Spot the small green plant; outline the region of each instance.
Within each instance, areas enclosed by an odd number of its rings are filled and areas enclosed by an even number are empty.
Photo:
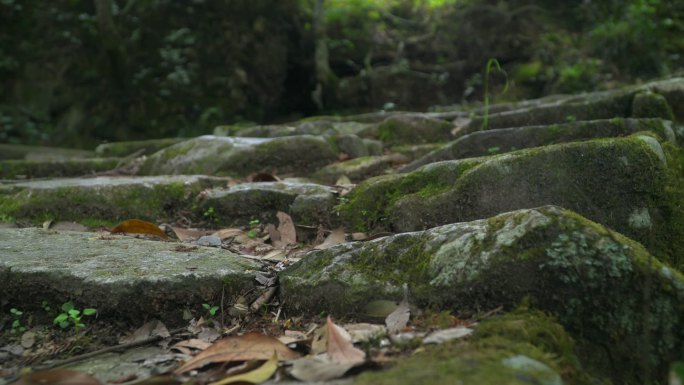
[[[256,238],[258,235],[258,231],[257,229],[260,223],[260,219],[253,219],[249,221],[250,229],[247,233],[247,236],[252,239]]]
[[[577,119],[578,118],[574,115],[569,115],[565,116],[565,118],[566,121],[572,123],[570,122],[575,122]]]
[[[14,319],[11,327],[12,333],[16,333],[23,332],[27,329],[21,324],[21,318],[23,314],[23,312],[16,308],[11,308],[10,310],[10,314],[12,315]]]
[[[97,313],[97,310],[93,308],[87,308],[82,311],[75,308],[74,303],[70,301],[63,304],[61,308],[64,311],[54,318],[53,324],[59,325],[63,329],[67,328],[71,325],[73,326],[75,334],[79,334],[78,333],[80,329],[86,326],[81,320],[84,316],[91,316]]]
[[[488,153],[491,154],[495,154],[499,152],[501,147],[495,146],[487,149]]]
[[[489,96],[489,81],[493,66],[496,67],[496,70],[502,73],[505,77],[505,83],[503,91],[502,89],[502,94],[506,92],[509,85],[507,73],[502,69],[499,63],[496,59],[492,58],[488,60],[486,66],[484,88],[484,114],[481,129],[486,130],[488,126],[489,112],[490,97]]]
[[[47,301],[42,301],[41,306],[43,310],[47,313],[49,313],[51,311],[51,307]]]
[[[203,303],[202,306],[207,312],[208,318],[211,318],[215,316],[219,309],[219,307],[217,306],[211,306],[211,305],[207,303]]]
[[[203,214],[204,218],[205,218],[210,221],[215,223],[218,222],[218,217],[214,207],[211,206],[205,210]]]

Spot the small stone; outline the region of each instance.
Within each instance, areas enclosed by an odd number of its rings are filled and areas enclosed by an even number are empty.
[[[197,244],[201,246],[216,247],[220,247],[222,243],[220,238],[216,236],[210,235],[206,235],[208,236],[203,236],[196,241]]]

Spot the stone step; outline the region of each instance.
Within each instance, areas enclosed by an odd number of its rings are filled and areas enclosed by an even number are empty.
[[[4,306],[15,306],[41,315],[41,305],[44,300],[55,308],[68,301],[73,301],[77,306],[97,308],[99,316],[125,320],[137,326],[148,319],[163,319],[166,324],[184,324],[182,317],[185,309],[200,310],[203,303],[219,303],[222,296],[233,299],[255,287],[254,273],[262,267],[257,263],[218,248],[199,247],[189,250],[178,249],[176,242],[149,241],[127,236],[25,228],[0,230],[0,293]]]
[[[86,159],[49,160],[0,160],[0,179],[20,179],[69,177],[80,176],[84,176],[95,173],[112,170],[123,163],[121,158],[90,158]]]
[[[88,226],[110,226],[122,220],[137,218],[152,221],[174,218],[180,210],[190,210],[197,194],[207,188],[226,185],[229,179],[204,176],[156,176],[154,177],[118,177],[68,178],[6,183],[0,184],[0,217],[5,221],[21,220],[37,223],[50,219],[79,222]]]
[[[679,260],[675,265],[684,262],[677,250],[684,245],[678,232],[684,224],[684,216],[678,207],[683,191],[678,148],[667,146],[667,154],[656,138],[638,134],[623,138],[602,139],[546,146],[494,156],[433,163],[409,173],[372,178],[358,185],[337,209],[347,228],[371,233],[377,231],[409,232],[446,224],[483,218],[507,211],[549,204],[565,207],[642,242],[653,252],[664,253]]]
[[[192,174],[246,176],[253,173],[264,172],[288,173],[303,175],[338,159],[338,154],[330,143],[321,137],[307,135],[272,138],[243,138],[206,135],[178,143],[161,150],[147,158],[140,170],[140,175],[167,175]]]
[[[111,142],[98,145],[95,150],[95,153],[102,157],[125,157],[137,153],[140,155],[150,155],[162,149],[185,140],[185,138],[165,138],[163,139],[156,139],[133,141]]]
[[[413,171],[424,165],[440,161],[492,155],[528,148],[560,143],[606,137],[617,137],[626,136],[641,131],[650,131],[659,135],[662,139],[674,142],[676,140],[672,122],[660,119],[647,119],[613,118],[614,119],[597,120],[548,125],[515,127],[477,131],[459,138],[401,168],[399,172],[406,172]]]
[[[37,146],[32,146],[13,144],[6,144],[0,143],[0,160],[14,159],[35,160],[56,160],[79,159],[92,157],[96,155],[94,152],[85,150],[80,150],[64,148]]]
[[[645,379],[662,378],[667,361],[684,350],[684,276],[661,262],[638,243],[574,213],[554,206],[508,212],[488,219],[445,225],[425,231],[400,234],[363,243],[342,244],[327,250],[313,252],[280,274],[281,299],[293,313],[319,314],[322,310],[338,316],[364,314],[366,305],[376,300],[400,301],[407,294],[411,302],[421,308],[450,309],[463,312],[499,307],[512,308],[524,301],[533,307],[558,316],[559,322],[590,346],[590,350],[583,350],[585,358],[591,357],[594,363],[612,362],[614,367],[608,370],[616,383],[642,384]]]
[[[279,210],[292,216],[294,223],[298,225],[317,226],[322,224],[328,227],[331,221],[330,217],[337,200],[333,189],[326,186],[286,179],[280,182],[243,183],[229,188],[218,188],[206,191],[195,210],[197,217],[203,217],[214,225],[230,226],[247,224],[254,219],[258,219],[263,223],[277,223],[276,214]]]
[[[565,123],[571,121],[606,119],[617,117],[652,118],[661,118],[684,123],[684,108],[682,104],[684,97],[684,78],[673,78],[624,89],[583,94],[570,97],[563,97],[553,101],[539,104],[523,104],[523,108],[511,109],[499,109],[494,107],[485,118],[483,110],[481,115],[475,117],[459,134],[463,135],[480,130],[538,125],[545,125]]]

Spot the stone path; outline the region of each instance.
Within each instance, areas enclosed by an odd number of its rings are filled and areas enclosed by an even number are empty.
[[[406,358],[390,370],[363,374],[342,382],[363,384],[444,382],[456,377],[478,384],[642,383],[664,381],[670,362],[684,359],[684,160],[681,144],[684,137],[684,79],[676,78],[621,90],[492,106],[486,119],[482,110],[429,113],[379,113],[341,118],[322,117],[289,124],[246,128],[222,126],[214,134],[196,138],[109,144],[90,152],[0,146],[0,222],[10,229],[0,229],[0,291],[3,312],[13,306],[38,312],[42,301],[61,303],[68,300],[98,308],[101,316],[134,324],[160,316],[170,324],[182,324],[184,311],[195,312],[202,303],[229,302],[258,289],[259,282],[275,276],[270,262],[221,248],[137,239],[117,234],[37,229],[44,221],[75,221],[95,229],[135,217],[162,224],[182,220],[219,227],[277,224],[279,211],[291,215],[299,233],[343,227],[347,232],[389,236],[362,242],[350,242],[300,255],[301,262],[279,265],[277,298],[289,315],[329,313],[339,318],[368,318],[368,303],[408,299],[415,308],[471,313],[502,307],[507,314],[483,322],[466,342],[433,349],[431,355]],[[81,363],[108,379],[117,373],[109,360]],[[358,186],[332,186],[346,177]],[[221,239],[206,238],[207,245],[221,246]],[[272,173],[283,180],[258,181]]]

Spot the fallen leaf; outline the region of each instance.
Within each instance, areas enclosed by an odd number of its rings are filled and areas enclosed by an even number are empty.
[[[274,351],[283,359],[289,360],[299,357],[299,353],[293,351],[276,339],[259,333],[250,333],[240,336],[228,337],[217,341],[211,346],[183,365],[173,372],[179,374],[204,366],[211,363],[256,360],[266,360],[270,358]]]
[[[400,306],[400,303],[390,300],[378,299],[380,300],[374,300],[366,304],[363,309],[363,315],[374,318],[385,319]]]
[[[389,334],[395,333],[401,330],[406,327],[410,318],[410,310],[408,302],[404,300],[399,304],[400,305],[386,317],[385,322]]]
[[[174,251],[181,252],[186,252],[198,250],[200,248],[197,246],[191,246],[185,245],[179,244],[181,245],[177,245],[174,249]]]
[[[340,227],[332,231],[326,238],[324,242],[314,247],[315,250],[323,250],[344,242],[346,241],[346,237],[345,233],[344,228]]]
[[[300,342],[306,341],[310,338],[303,332],[294,330],[285,330],[283,335],[276,338],[285,345]]]
[[[169,238],[159,227],[149,222],[141,220],[135,219],[130,219],[120,223],[110,231],[112,234],[117,233],[133,233],[153,235],[165,240]]]
[[[271,242],[274,247],[279,247],[280,240],[281,238],[280,233],[275,225],[269,223],[269,224],[266,225],[266,231],[269,235]]]
[[[102,385],[99,381],[90,375],[72,370],[67,369],[57,368],[27,374],[23,376],[16,382],[12,385]]]
[[[351,185],[353,184],[350,179],[347,175],[341,175],[337,180],[335,183],[336,186],[342,186]]]
[[[247,179],[249,182],[278,182],[282,180],[277,176],[273,174],[267,173],[265,173],[261,172],[263,173],[259,173],[253,174],[248,176]]]
[[[204,350],[210,347],[212,344],[201,339],[189,339],[187,340],[179,341],[170,348],[175,348],[182,347],[194,349],[199,350]]]
[[[365,323],[355,323],[353,324],[345,324],[344,329],[350,334],[352,343],[357,343],[367,341],[375,337],[386,334],[386,329],[384,325]]]
[[[278,229],[280,236],[281,247],[297,243],[296,230],[292,218],[288,214],[279,211],[276,215],[279,221]]]
[[[36,333],[34,332],[29,331],[24,333],[23,333],[21,337],[21,346],[26,349],[28,349],[32,347],[35,343],[36,339]]]
[[[177,227],[169,226],[173,231],[181,242],[190,242],[199,239],[201,236],[206,235],[207,232],[202,230],[187,228],[188,229]]]
[[[245,382],[253,384],[259,384],[271,378],[278,368],[278,357],[276,352],[274,351],[270,359],[265,362],[264,364],[257,368],[248,372],[227,377],[217,382],[210,383],[210,385],[224,385],[237,382]]]
[[[351,238],[352,236],[352,240],[357,241],[362,241],[368,239],[368,235],[366,233],[360,232],[354,232],[356,233],[352,233]]]
[[[440,344],[448,341],[465,337],[469,335],[473,332],[473,329],[462,327],[457,327],[435,331],[426,336],[423,340],[423,344]]]
[[[222,229],[217,231],[212,234],[211,235],[215,236],[221,239],[222,241],[226,239],[235,237],[239,235],[243,235],[244,231],[240,229],[236,228],[225,228],[227,229]]]
[[[279,262],[287,260],[287,251],[286,251],[282,249],[274,249],[263,256],[261,259],[274,262]]]
[[[146,323],[142,326],[136,330],[130,335],[123,337],[119,339],[119,343],[121,344],[138,342],[155,336],[159,336],[165,338],[170,336],[169,332],[165,325],[159,320],[153,320]]]
[[[319,355],[303,357],[292,362],[292,366],[289,371],[289,374],[302,381],[309,382],[319,382],[326,381],[341,377],[350,369],[357,365],[350,363],[343,364],[331,361],[329,357],[323,353]]]
[[[42,228],[46,230],[49,229],[52,225],[54,221],[55,220],[48,220],[44,222],[43,221]]]
[[[327,344],[327,352],[330,359],[334,362],[344,364],[357,364],[365,361],[365,352],[354,347],[352,343],[350,334],[343,328],[333,323],[332,319],[328,316],[326,324]]]

